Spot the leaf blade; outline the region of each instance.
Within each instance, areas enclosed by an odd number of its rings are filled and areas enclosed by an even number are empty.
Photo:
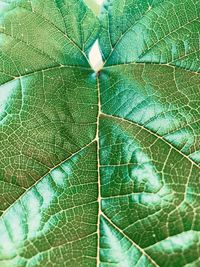
[[[60,262],[60,258],[54,257],[54,253],[59,253],[60,250],[68,255],[61,264],[72,266],[76,263],[83,265],[88,264],[95,267],[96,257],[96,243],[97,236],[96,232],[97,226],[97,211],[98,207],[97,198],[97,185],[96,152],[96,144],[93,142],[52,170],[40,181],[28,190],[29,191],[9,209],[0,220],[0,229],[2,241],[0,245],[1,249],[1,263],[14,266],[25,265],[35,265],[39,264],[45,266],[48,262],[48,257],[52,258],[50,262],[59,266]],[[73,251],[79,248],[79,253],[73,255]],[[77,175],[81,181],[77,180]],[[86,170],[84,166],[88,166]]]
[[[143,2],[135,0],[127,0],[125,1],[106,1],[105,7],[102,12],[102,29],[100,37],[100,44],[111,43],[110,47],[105,46],[105,54],[104,58],[107,66],[123,63],[138,62],[148,62],[168,64],[197,72],[199,72],[199,66],[198,62],[199,58],[198,32],[199,24],[199,1],[157,1],[145,1]]]

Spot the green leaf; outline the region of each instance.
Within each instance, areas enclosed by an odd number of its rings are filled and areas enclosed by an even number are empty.
[[[97,241],[96,230],[97,213],[98,205],[96,200],[98,192],[97,187],[96,156],[96,144],[90,143],[79,151],[70,156],[57,166],[41,178],[39,182],[26,191],[15,203],[3,217],[0,224],[1,246],[1,251],[0,266],[61,266],[61,262],[64,266],[95,266],[96,259],[96,245]]]
[[[200,126],[199,25],[200,1],[158,0],[150,1],[132,0],[113,0],[105,1],[99,21],[94,13],[98,14],[96,2],[89,0],[31,0],[2,0],[0,4],[0,267],[77,267],[91,267],[95,266],[108,267],[183,267],[199,267],[200,215],[199,170],[200,166]],[[97,74],[91,69],[88,54],[98,36],[105,65]]]
[[[94,139],[96,135],[96,125],[98,109],[98,100],[95,75],[88,62],[87,54],[98,33],[98,20],[82,1],[77,0],[63,1],[54,1],[50,0],[42,1],[0,1],[0,146],[0,216],[0,266],[16,267],[27,266],[75,266],[94,266],[96,259],[98,194],[97,179],[96,152]]]
[[[94,13],[95,14],[98,16],[100,11],[100,6],[96,1],[92,0],[84,0],[85,2],[91,9]]]
[[[103,48],[103,54],[106,61],[106,65],[110,65],[133,62],[138,62],[170,64],[190,70],[199,71],[199,60],[200,56],[199,45],[199,33],[200,23],[199,19],[200,9],[200,5],[199,0],[143,0],[106,0],[101,16],[102,20],[102,24],[100,44]]]
[[[101,14],[101,25],[100,42],[106,65],[99,78],[99,84],[101,96],[100,141],[101,146],[100,155],[101,166],[100,171],[101,180],[102,212],[106,218],[102,225],[101,254],[102,266],[171,266],[175,267],[184,266],[199,266],[199,260],[198,243],[200,239],[198,219],[199,215],[200,197],[198,188],[199,180],[200,146],[199,140],[200,134],[200,103],[199,94],[200,90],[199,61],[200,57],[199,48],[199,19],[200,1],[142,1],[132,0],[116,1],[106,1]]]

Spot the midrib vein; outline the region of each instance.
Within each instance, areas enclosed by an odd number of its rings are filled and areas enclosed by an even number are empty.
[[[135,66],[137,65],[141,65],[145,66],[146,65],[159,66],[163,66],[175,69],[176,70],[180,69],[181,70],[188,72],[195,75],[200,75],[200,72],[191,70],[189,69],[184,68],[180,66],[171,64],[172,63],[164,63],[148,62],[140,62],[134,61],[132,62],[122,63],[112,64],[114,65],[103,66],[103,69],[109,70],[111,68],[119,67],[123,67],[135,65]]]
[[[99,133],[99,125],[101,112],[101,108],[100,91],[100,84],[98,75],[100,74],[96,73],[97,80],[97,84],[98,102],[98,109],[97,122],[96,137],[95,139],[97,143],[97,164],[98,182],[98,212],[97,229],[97,267],[101,266],[100,265],[100,224],[101,206],[101,196],[100,179],[100,150]]]

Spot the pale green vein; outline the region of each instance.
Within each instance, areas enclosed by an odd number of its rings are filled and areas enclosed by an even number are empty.
[[[152,135],[156,137],[156,138],[161,140],[165,143],[172,148],[183,157],[187,159],[191,164],[196,166],[199,170],[200,168],[200,167],[196,162],[191,159],[185,154],[179,150],[172,144],[170,143],[161,136],[152,131],[144,126],[132,121],[119,117],[118,117],[114,115],[110,115],[105,113],[101,113],[103,114],[101,115],[109,118],[118,120],[122,122],[126,122],[126,123],[134,125],[138,127],[139,127],[147,132]]]
[[[154,266],[159,267],[159,265],[157,265],[157,263],[146,253],[144,249],[143,249],[136,243],[125,234],[123,230],[120,229],[117,225],[113,223],[111,219],[110,219],[104,214],[101,215],[119,232],[128,240],[144,255],[145,255]]]
[[[74,153],[72,154],[68,157],[56,165],[51,168],[39,179],[26,190],[5,210],[3,212],[0,217],[0,218],[4,216],[8,211],[9,210],[14,206],[17,201],[18,201],[28,192],[34,187],[45,177],[52,171],[58,167],[65,162],[71,159],[71,158],[79,153],[89,146],[94,143],[94,140],[92,140],[92,141]]]

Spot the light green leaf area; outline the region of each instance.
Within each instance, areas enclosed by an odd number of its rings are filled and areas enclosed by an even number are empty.
[[[106,61],[106,65],[109,65],[132,62],[150,62],[175,65],[176,66],[195,71],[199,71],[199,62],[200,58],[199,43],[199,35],[200,23],[199,19],[200,9],[200,5],[199,0],[143,0],[106,0],[101,16],[102,18],[102,25],[100,43],[102,47],[102,52]]]
[[[84,0],[85,2],[90,8],[94,13],[95,14],[98,16],[101,8],[99,4],[94,0]]]
[[[37,0],[31,1],[20,0],[10,1],[0,1],[0,44],[1,48],[0,55],[1,62],[0,67],[0,71],[1,75],[0,80],[1,83],[19,76],[41,70],[57,66],[70,65],[90,67],[85,54],[96,39],[98,28],[98,24],[97,20],[92,13],[82,2],[77,0],[65,1],[54,1],[50,0],[42,1]]]
[[[152,1],[130,0],[106,0],[98,21],[94,13],[98,13],[96,2],[89,0],[31,0],[0,0],[0,267],[179,267],[198,267],[200,263],[200,193],[199,189],[200,149],[200,124],[199,28],[200,1],[156,0]],[[91,69],[87,54],[98,37],[105,65],[97,74]]]

